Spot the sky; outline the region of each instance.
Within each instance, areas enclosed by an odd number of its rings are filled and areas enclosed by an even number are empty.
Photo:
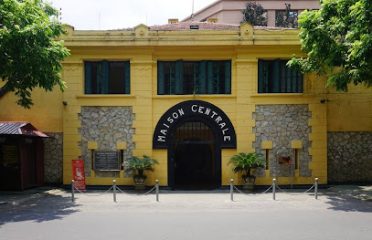
[[[191,15],[192,11],[193,0],[49,0],[55,8],[61,8],[62,15],[61,16],[62,22],[69,24],[80,30],[97,30],[116,29],[132,27],[142,23],[149,26],[167,24],[169,18],[177,18],[181,20]],[[214,0],[194,0],[194,12],[195,12],[216,1]]]

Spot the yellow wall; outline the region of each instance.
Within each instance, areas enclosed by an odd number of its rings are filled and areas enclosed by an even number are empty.
[[[327,113],[326,105],[319,103],[326,93],[323,82],[318,80],[314,76],[307,76],[305,84],[305,94],[257,94],[257,69],[258,59],[290,58],[294,53],[301,54],[296,31],[285,30],[277,31],[254,30],[248,25],[242,25],[239,31],[181,31],[150,32],[146,26],[140,25],[133,32],[123,31],[97,32],[87,31],[74,31],[69,28],[69,33],[65,40],[71,51],[72,55],[64,64],[64,76],[69,88],[62,97],[68,104],[63,113],[64,133],[64,183],[69,183],[71,179],[71,160],[82,154],[78,144],[81,139],[78,130],[80,126],[78,115],[82,106],[132,106],[135,117],[133,126],[135,133],[133,140],[135,144],[134,155],[148,154],[158,160],[160,164],[156,166],[156,171],[149,176],[147,184],[153,184],[155,179],[159,179],[161,185],[167,185],[167,150],[152,150],[152,138],[154,129],[161,115],[175,104],[187,100],[195,99],[207,101],[219,107],[227,114],[235,128],[237,139],[237,149],[223,149],[221,153],[222,161],[222,185],[227,185],[230,178],[240,179],[232,173],[231,166],[227,166],[230,157],[238,152],[247,151],[253,151],[252,142],[256,140],[253,131],[255,123],[252,117],[256,104],[308,104],[313,117],[309,123],[312,128],[310,138],[314,140],[310,151],[313,160],[310,164],[313,176],[319,177],[321,183],[326,183],[327,175],[326,149]],[[158,60],[207,60],[232,59],[232,95],[209,95],[157,96],[157,73],[156,64]],[[116,95],[84,96],[83,91],[83,60],[130,60],[131,66],[131,95]],[[112,178],[96,178],[93,172],[92,177],[87,177],[87,184],[111,184]],[[294,184],[312,184],[313,178],[295,177]],[[270,184],[272,177],[267,170],[265,176],[258,179],[258,184]],[[118,184],[132,184],[132,178],[124,178],[122,173],[121,178],[117,180]],[[282,177],[280,183],[288,183],[290,179]]]
[[[369,89],[362,85],[355,86],[350,84],[348,92],[338,92],[333,89],[330,89],[326,99],[328,108],[327,107],[328,123],[328,131],[372,131],[372,90],[370,87]]]
[[[81,138],[78,132],[80,124],[78,117],[81,106],[132,106],[135,117],[134,125],[135,133],[133,140],[135,144],[134,155],[148,154],[159,161],[155,172],[149,174],[148,184],[153,184],[155,179],[159,179],[161,185],[167,185],[167,150],[152,150],[152,143],[153,131],[159,119],[169,108],[182,101],[194,99],[207,101],[221,108],[229,117],[235,128],[237,139],[237,149],[225,149],[221,151],[222,163],[222,185],[228,185],[230,178],[238,179],[227,164],[232,155],[244,151],[253,151],[252,142],[256,139],[252,129],[256,123],[251,118],[257,104],[308,104],[313,117],[309,124],[313,130],[310,137],[316,140],[311,149],[312,159],[311,167],[313,175],[320,178],[321,183],[325,183],[327,178],[326,161],[326,106],[320,103],[321,96],[318,95],[317,82],[307,76],[306,92],[302,94],[257,94],[257,70],[258,58],[289,58],[293,52],[298,52],[298,46],[294,47],[284,46],[280,48],[271,45],[263,47],[252,46],[240,47],[207,47],[152,47],[80,48],[71,47],[72,57],[66,60],[64,66],[64,75],[70,89],[64,93],[63,99],[68,102],[68,106],[64,109],[64,137],[65,141],[64,154],[64,183],[69,183],[71,179],[71,160],[82,154],[78,144]],[[176,60],[178,59],[188,60],[215,59],[232,59],[232,95],[207,95],[157,96],[157,60]],[[131,66],[131,95],[115,95],[83,96],[83,60],[89,59],[130,60]],[[87,178],[87,184],[111,184],[112,178],[98,178],[93,175]],[[313,182],[313,178],[295,177],[294,184],[309,184]],[[272,178],[267,171],[265,177],[258,178],[257,184],[270,184]],[[132,178],[124,178],[122,173],[121,178],[117,179],[118,184],[132,184]],[[282,184],[288,183],[290,179],[284,177],[280,178]]]
[[[34,126],[41,131],[46,132],[62,132],[62,111],[63,107],[62,100],[62,93],[59,88],[60,87],[55,87],[52,92],[47,92],[41,89],[36,89],[32,91],[32,99],[34,104],[30,109],[26,109],[17,105],[16,102],[19,99],[12,93],[8,93],[0,99],[0,121],[25,121],[29,122]]]

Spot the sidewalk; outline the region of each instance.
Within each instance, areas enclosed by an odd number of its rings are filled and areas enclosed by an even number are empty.
[[[38,199],[49,196],[58,196],[67,198],[71,196],[70,191],[63,189],[56,188],[42,187],[19,192],[14,192],[10,191],[4,192],[0,192],[0,207],[22,205],[23,203],[35,201]],[[227,201],[230,199],[229,190],[200,191],[174,191],[160,190],[160,197],[161,201],[174,202],[178,205],[183,202],[187,203],[190,198],[192,198],[196,201],[201,203],[206,201],[212,203],[212,202]],[[336,185],[328,188],[319,190],[319,196],[325,195],[336,196],[346,198],[352,198],[364,201],[372,201],[372,186],[344,185]],[[106,201],[113,201],[113,197],[112,192],[98,191],[89,190],[85,193],[76,193],[77,199],[87,203]],[[134,191],[128,191],[123,195],[118,194],[118,201],[122,200],[125,195],[125,200],[134,203],[142,203],[155,201],[155,197],[153,193],[148,195],[141,195]],[[312,192],[304,195],[302,190],[291,190],[285,189],[285,192],[277,191],[277,200],[292,200],[308,199]],[[271,192],[265,194],[261,194],[260,193],[246,194],[234,193],[234,199],[244,199],[249,198],[254,201],[271,200]]]

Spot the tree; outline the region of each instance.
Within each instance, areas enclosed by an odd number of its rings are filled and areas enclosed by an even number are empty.
[[[372,1],[368,0],[322,0],[320,10],[305,11],[299,16],[300,36],[302,49],[308,56],[301,58],[293,58],[287,63],[291,67],[299,69],[303,72],[313,72],[327,76],[327,86],[334,86],[338,90],[347,91],[349,83],[358,84],[364,84],[370,87],[372,84]]]
[[[254,26],[266,26],[267,24],[266,10],[259,4],[258,4],[255,2],[248,2],[246,6],[246,9],[242,10],[243,16],[243,22],[245,22],[249,23]]]
[[[69,51],[63,46],[63,42],[57,39],[60,35],[64,33],[63,25],[58,22],[58,11],[42,0],[0,0],[0,77],[4,84],[0,89],[0,97],[9,92],[14,92],[18,99],[16,103],[26,108],[30,108],[32,104],[31,93],[34,88],[39,87],[44,89],[50,92],[56,84],[63,90],[65,85],[61,78],[60,73],[62,67],[61,62],[65,57],[69,55]]]

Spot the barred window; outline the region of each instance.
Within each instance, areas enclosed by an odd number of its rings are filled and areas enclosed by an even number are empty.
[[[89,61],[85,61],[85,94],[130,94],[130,66],[129,61],[95,61],[97,62]]]
[[[258,93],[303,93],[303,75],[299,71],[291,69],[286,66],[287,60],[259,60],[258,65]]]
[[[168,95],[199,94],[231,94],[231,61],[158,61],[158,95]]]

